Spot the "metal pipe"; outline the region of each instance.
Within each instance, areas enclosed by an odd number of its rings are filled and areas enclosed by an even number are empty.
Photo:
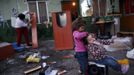
[[[98,5],[99,15],[100,17],[100,0],[98,0]]]
[[[47,18],[48,24],[50,22],[49,15],[48,5],[48,1],[45,1],[46,5],[46,6]]]
[[[40,15],[39,10],[38,1],[36,1],[36,5],[37,13],[38,18],[37,16],[38,20],[39,25],[40,23]]]

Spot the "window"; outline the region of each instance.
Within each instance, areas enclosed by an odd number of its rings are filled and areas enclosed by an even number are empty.
[[[120,12],[120,5],[119,0],[107,0],[107,14],[119,14]]]
[[[81,14],[83,17],[92,16],[92,15],[95,16],[105,16],[106,14],[106,0],[80,0],[79,3],[80,1]]]
[[[84,17],[89,16],[91,16],[93,15],[93,13],[92,0],[80,0],[81,15]]]
[[[42,23],[49,20],[48,12],[47,7],[47,1],[30,1],[29,3],[28,1],[29,7],[30,12],[35,12],[37,15],[37,21],[38,23]]]

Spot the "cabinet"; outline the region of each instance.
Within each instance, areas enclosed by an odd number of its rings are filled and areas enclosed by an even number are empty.
[[[114,21],[98,21],[95,23],[96,29],[96,33],[98,38],[102,39],[106,39],[111,38],[112,34],[115,33],[115,30]],[[112,33],[112,32],[113,32],[114,33]]]
[[[73,40],[72,30],[72,26],[71,13],[68,11],[64,11],[66,12],[53,12],[52,15],[53,31],[54,33],[55,49],[58,50],[62,50],[73,49],[74,45]]]

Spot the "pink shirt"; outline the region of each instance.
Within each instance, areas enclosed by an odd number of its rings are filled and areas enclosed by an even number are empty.
[[[85,32],[74,31],[73,33],[75,45],[75,51],[78,52],[86,52],[87,50],[82,40],[82,39],[88,35],[88,34],[89,33]]]

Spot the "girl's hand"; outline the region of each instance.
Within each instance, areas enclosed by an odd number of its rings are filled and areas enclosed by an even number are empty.
[[[88,36],[88,34],[90,33],[86,32],[87,36]]]

